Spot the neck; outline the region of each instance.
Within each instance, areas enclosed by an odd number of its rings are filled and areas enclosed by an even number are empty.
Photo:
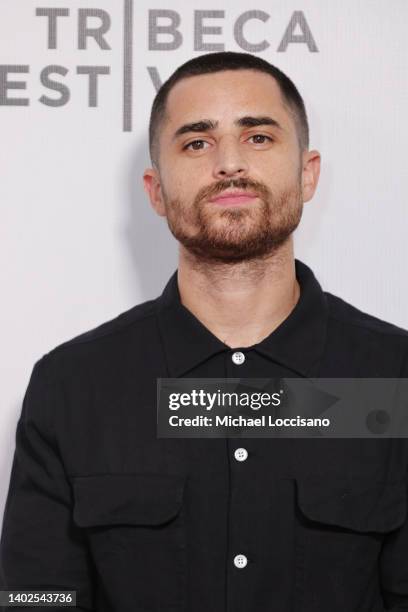
[[[250,346],[259,342],[277,328],[289,315],[299,298],[300,288],[296,278],[292,236],[277,252],[267,258],[232,264],[213,264],[201,261],[180,245],[178,272],[178,285],[182,304],[200,320],[207,329],[223,342],[232,348]]]

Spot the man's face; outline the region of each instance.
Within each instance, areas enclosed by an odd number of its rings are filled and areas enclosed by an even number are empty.
[[[159,171],[153,170],[144,172],[145,187],[157,212],[166,217],[169,228],[177,240],[200,259],[228,263],[246,260],[271,254],[286,241],[300,221],[304,201],[311,198],[317,183],[318,170],[315,152],[302,154],[299,147],[294,120],[283,102],[277,82],[268,74],[247,70],[220,72],[186,78],[176,84],[170,92],[167,103],[167,111],[160,135]],[[222,199],[211,201],[225,190],[251,192],[255,197],[234,201]],[[259,117],[271,119],[270,125],[263,119],[258,126],[254,124]]]

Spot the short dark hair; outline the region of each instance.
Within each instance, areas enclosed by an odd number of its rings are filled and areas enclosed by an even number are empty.
[[[165,117],[167,100],[170,91],[177,82],[191,76],[213,73],[228,70],[240,70],[244,69],[260,71],[268,74],[275,78],[280,88],[283,100],[293,117],[296,127],[300,151],[307,150],[309,146],[309,126],[304,102],[298,90],[290,78],[275,66],[260,57],[247,53],[226,51],[205,54],[189,60],[177,68],[169,78],[160,87],[153,101],[149,124],[149,143],[150,157],[153,164],[158,166],[159,152],[159,135],[160,127]]]

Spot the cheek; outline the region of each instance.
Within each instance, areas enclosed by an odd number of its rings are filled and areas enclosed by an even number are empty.
[[[296,163],[292,162],[290,163],[286,161],[279,166],[273,174],[271,181],[277,190],[291,190],[300,186],[302,177],[300,167],[296,161]]]
[[[161,189],[162,197],[165,203],[168,203],[174,200],[179,198],[177,186],[173,181],[167,181],[162,178],[161,185]]]
[[[211,179],[204,183],[202,180],[203,176],[202,172],[195,172],[186,173],[181,180],[173,181],[172,194],[173,199],[177,199],[184,208],[192,208],[197,201],[197,199],[201,198],[200,194],[202,190],[212,184]]]
[[[276,185],[292,183],[298,175],[299,167],[299,162],[298,158],[288,151],[286,152],[277,149],[266,152],[253,151],[247,159],[248,163],[248,176],[253,179]]]

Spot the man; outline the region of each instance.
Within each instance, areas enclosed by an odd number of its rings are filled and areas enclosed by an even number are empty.
[[[155,211],[165,218],[180,247],[178,267],[158,298],[138,305],[114,319],[53,349],[35,364],[17,427],[16,446],[0,546],[4,589],[76,590],[76,609],[127,612],[290,612],[371,612],[408,610],[407,446],[403,439],[161,438],[156,433],[156,383],[158,378],[371,377],[403,377],[407,373],[408,332],[360,311],[339,298],[323,291],[311,270],[293,256],[293,233],[301,218],[303,203],[312,199],[319,180],[320,154],[309,148],[307,117],[301,96],[289,78],[266,61],[247,53],[210,53],[183,64],[160,89],[153,104],[149,131],[152,166],[144,172],[144,185]]]

